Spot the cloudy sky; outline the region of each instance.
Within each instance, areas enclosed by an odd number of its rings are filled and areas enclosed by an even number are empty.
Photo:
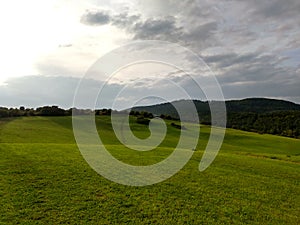
[[[194,70],[194,76],[206,76],[215,75],[223,91],[225,99],[237,99],[249,97],[263,97],[284,99],[300,103],[300,0],[264,0],[260,1],[248,0],[243,1],[219,0],[133,0],[129,1],[113,0],[80,0],[76,1],[64,0],[35,0],[19,1],[11,0],[1,4],[0,13],[1,32],[0,43],[0,56],[1,60],[0,75],[0,106],[17,107],[21,105],[32,107],[52,104],[67,108],[73,106],[73,100],[77,85],[94,63],[115,49],[135,41],[154,40],[175,43],[188,49],[198,55],[212,72],[208,73]],[[177,93],[175,89],[168,86],[168,82],[158,81],[158,78],[166,78],[186,89],[192,98],[204,99],[208,97],[192,83],[192,79],[188,80],[187,75],[178,68],[157,63],[142,63],[120,69],[108,82],[100,71],[86,82],[86,92],[92,90],[97,91],[106,82],[106,90],[102,97],[101,106],[109,106],[108,99],[116,98],[123,103],[118,107],[126,107],[133,100],[129,97],[148,89],[162,97],[166,92],[174,93],[173,99],[186,97]],[[116,97],[109,91],[120,92],[126,86],[128,94]],[[195,62],[189,62],[189,57],[184,56],[185,64],[195,68]],[[119,52],[123,58],[129,57],[127,52]],[[141,58],[145,50],[141,50],[140,54]]]

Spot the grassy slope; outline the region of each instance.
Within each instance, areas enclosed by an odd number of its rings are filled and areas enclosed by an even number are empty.
[[[142,224],[165,223],[210,224],[214,223],[223,224],[299,224],[300,200],[300,140],[244,132],[228,129],[223,147],[213,164],[206,171],[199,173],[198,167],[209,131],[208,127],[201,127],[201,139],[198,149],[188,164],[177,174],[168,180],[159,184],[140,188],[123,186],[110,182],[93,171],[82,158],[73,138],[71,123],[71,118],[22,118],[0,122],[0,196],[1,200],[0,217],[0,223],[45,224],[84,224],[88,223],[107,224],[118,224],[123,223]],[[100,129],[100,135],[112,154],[126,162],[139,165],[145,165],[157,162],[168,156],[176,143],[179,133],[175,128],[169,127],[169,134],[161,147],[154,151],[146,152],[138,152],[128,150],[119,145],[112,132],[108,117],[96,118]],[[137,136],[145,138],[149,135],[149,131],[143,125],[135,124],[132,128]]]

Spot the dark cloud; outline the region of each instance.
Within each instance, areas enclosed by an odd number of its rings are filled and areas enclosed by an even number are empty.
[[[84,24],[94,26],[100,25],[104,25],[109,23],[111,18],[110,17],[109,13],[104,11],[85,11],[87,12],[83,15],[82,16],[80,21]]]
[[[177,26],[175,18],[170,16],[166,17],[158,18],[151,18],[144,20],[142,19],[140,14],[131,15],[126,12],[119,14],[111,15],[113,14],[101,11],[87,11],[87,13],[82,16],[81,21],[83,24],[96,26],[97,25],[104,25],[109,23],[127,31],[132,34],[134,39],[142,40],[149,39],[154,39],[163,40],[170,39],[170,36],[175,37],[182,36],[181,31],[182,28]]]
[[[154,19],[149,19],[145,21],[141,21],[137,23],[133,26],[131,30],[134,34],[134,39],[143,40],[148,40],[152,39],[161,40],[165,40],[178,39],[183,35],[182,28],[177,26],[175,20],[172,16],[168,18]]]
[[[300,99],[299,84],[299,66],[300,59],[298,51],[300,44],[300,0],[248,1],[240,1],[234,0],[230,1],[178,0],[173,1],[169,0],[164,1],[156,0],[138,1],[138,10],[128,10],[122,13],[102,12],[89,13],[91,23],[84,23],[90,25],[101,25],[109,23],[124,30],[136,40],[146,40],[150,39],[171,41],[184,45],[203,57],[204,61],[218,74],[218,78],[228,97],[232,98],[253,96],[282,97],[290,99]],[[204,50],[211,54],[203,54]],[[220,52],[213,50],[219,48]],[[99,20],[97,15],[101,15]],[[83,18],[87,17],[86,13]]]
[[[230,83],[234,84],[238,83],[243,86],[244,84],[249,83],[274,81],[278,81],[279,83],[295,78],[295,74],[296,72],[295,68],[290,68],[288,69],[283,66],[284,61],[288,58],[284,57],[280,57],[273,55],[261,54],[257,52],[253,52],[255,53],[241,54],[241,55],[232,53],[230,54],[222,54],[204,57],[204,60],[213,68],[219,72],[218,79],[222,84],[226,84]]]
[[[181,43],[195,51],[199,52],[200,51],[206,48],[213,46],[219,45],[218,41],[215,36],[215,32],[216,32],[218,26],[216,22],[208,22],[203,24],[194,26],[183,34],[181,38]]]
[[[137,14],[129,15],[128,12],[123,12],[123,13],[111,16],[111,20],[112,24],[118,27],[123,29],[125,28],[129,30],[131,30],[131,29],[137,22],[141,20],[141,15]]]
[[[202,23],[196,23],[191,27],[187,27],[179,21],[176,17],[169,15],[154,17],[143,19],[141,14],[129,14],[128,12],[124,12],[120,14],[116,14],[100,11],[95,11],[91,12],[89,11],[81,17],[81,22],[87,25],[99,26],[104,25],[110,23],[124,30],[133,35],[133,39],[138,40],[162,40],[175,42],[187,45],[195,46],[195,41],[197,47],[206,45],[206,47],[213,44],[216,40],[213,36],[214,36],[214,32],[217,28],[217,23],[213,21],[206,22],[202,19]],[[200,15],[199,13],[196,15]]]
[[[195,39],[199,41],[208,39],[210,37],[213,35],[213,31],[216,31],[217,29],[217,23],[215,22],[208,22],[203,24],[195,26],[194,26],[192,30],[185,35],[186,38],[188,38],[187,41],[191,40],[195,41]]]
[[[253,52],[251,53],[247,53],[241,54],[233,53],[217,54],[209,56],[203,56],[205,62],[211,64],[215,64],[215,67],[220,69],[222,70],[228,67],[244,66],[246,67],[251,66],[251,65],[256,67],[260,65],[270,66],[273,67],[281,63],[284,58],[280,58],[273,55],[270,55],[262,54],[259,52]]]
[[[279,98],[287,100],[294,101],[300,103],[300,95],[298,87],[300,86],[300,82],[296,81],[294,84],[287,82],[284,80],[273,81],[264,81],[252,83],[247,83],[243,85],[239,84],[231,84],[223,85],[222,88],[226,99],[239,98],[245,98],[250,96],[255,97],[260,97]]]
[[[249,1],[252,5],[253,10],[255,15],[259,15],[268,18],[275,19],[284,18],[288,18],[296,16],[299,17],[300,7],[300,1],[296,0],[284,0],[286,1],[278,0],[274,0],[270,1]]]

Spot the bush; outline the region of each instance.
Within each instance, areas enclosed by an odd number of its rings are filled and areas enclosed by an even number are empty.
[[[185,130],[187,129],[183,126],[176,124],[172,122],[171,125],[173,127],[178,128],[176,129],[181,129]]]
[[[150,120],[143,117],[138,117],[136,121],[136,122],[140,124],[149,125],[150,121]]]

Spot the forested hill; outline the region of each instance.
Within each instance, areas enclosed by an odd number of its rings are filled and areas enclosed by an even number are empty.
[[[226,107],[228,112],[247,112],[262,113],[280,111],[284,111],[299,110],[300,112],[300,105],[292,102],[281,100],[270,99],[262,98],[248,98],[250,99],[236,100],[226,101]]]
[[[300,137],[300,105],[288,101],[262,98],[250,98],[248,99],[226,101],[227,115],[227,127],[232,128],[263,133],[267,133],[292,137]],[[131,110],[140,112],[144,111],[164,117],[178,118],[178,114],[175,108],[176,107],[181,109],[186,118],[193,118],[189,104],[191,100],[182,100],[178,101],[175,101],[171,103],[166,103],[150,106],[136,107]],[[210,114],[209,103],[197,100],[193,100],[199,115],[200,122],[204,124],[210,124]],[[212,102],[212,104],[218,104],[218,102]]]
[[[249,99],[237,100],[230,100],[225,102],[228,113],[240,113],[244,112],[248,113],[252,112],[253,113],[264,113],[280,111],[300,111],[300,105],[292,102],[281,100],[270,99],[262,98],[247,98]],[[163,114],[170,115],[176,117],[177,115],[176,111],[173,105],[180,106],[189,105],[190,100],[182,100],[178,101],[175,101],[171,103],[164,103],[156,105],[135,107],[131,110],[138,111],[146,111],[155,114],[159,115]],[[203,114],[209,114],[210,112],[209,105],[207,101],[193,100],[194,103],[197,109],[198,113]]]

